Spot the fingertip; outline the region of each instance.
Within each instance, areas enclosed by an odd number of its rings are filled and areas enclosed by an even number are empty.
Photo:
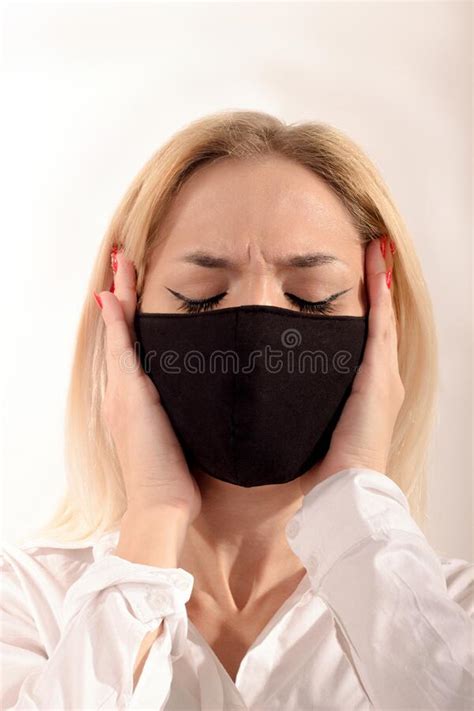
[[[134,263],[126,257],[123,250],[119,250],[116,254],[115,261],[116,266],[114,274],[116,280],[122,282],[128,286],[134,285],[136,281],[136,269]]]
[[[104,290],[99,292],[98,296],[101,302],[102,308],[103,309],[109,310],[111,305],[112,304],[117,301],[115,294],[109,290]]]
[[[387,254],[388,250],[385,245],[385,253],[383,245],[387,243],[384,240],[388,239],[383,234],[382,236],[372,239],[368,247],[366,255],[366,270],[369,275],[373,275],[381,272],[385,272],[387,268],[386,263]]]
[[[102,313],[106,326],[117,320],[124,320],[124,310],[120,302],[115,293],[113,293],[109,290],[103,290],[98,295],[100,298],[102,305]]]
[[[126,257],[123,251],[119,250],[116,255],[117,267],[114,277],[114,292],[122,308],[124,316],[129,327],[132,327],[133,318],[136,310],[137,300],[136,286],[137,282],[137,273],[134,263]]]
[[[100,310],[102,310],[103,306],[102,300],[99,293],[98,295],[94,289],[93,294],[93,296],[96,303]]]

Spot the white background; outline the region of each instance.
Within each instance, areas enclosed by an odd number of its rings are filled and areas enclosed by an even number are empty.
[[[63,486],[63,414],[75,333],[92,263],[114,208],[137,171],[171,133],[203,114],[227,108],[265,110],[287,121],[318,120],[332,123],[352,136],[368,153],[387,182],[415,241],[434,303],[440,344],[440,410],[431,456],[429,541],[447,555],[472,560],[472,432],[471,87],[471,5],[467,2],[378,2],[244,3],[4,3],[2,18],[2,141],[1,280],[3,289],[2,348],[2,429],[3,537],[13,541],[47,518]]]

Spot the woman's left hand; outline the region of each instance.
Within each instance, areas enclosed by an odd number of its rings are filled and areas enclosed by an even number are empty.
[[[330,447],[325,457],[299,478],[303,494],[307,493],[316,485],[341,470],[354,467],[369,468],[385,474],[395,422],[404,400],[405,390],[399,374],[398,362],[396,321],[390,289],[387,285],[386,273],[394,264],[388,236],[384,257],[381,248],[382,239],[374,240],[367,245],[365,260],[366,279],[369,303],[368,335],[362,361],[352,385],[351,393],[346,402],[331,439]]]

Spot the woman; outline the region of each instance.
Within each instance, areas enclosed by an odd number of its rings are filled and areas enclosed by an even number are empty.
[[[472,617],[473,566],[466,561],[437,556],[422,532],[425,497],[425,456],[434,410],[437,359],[430,299],[411,241],[386,187],[365,154],[340,132],[325,124],[286,125],[268,114],[242,111],[209,115],[180,131],[146,164],[126,194],[103,241],[80,324],[68,402],[69,490],[53,522],[30,544],[3,546],[2,707],[15,708],[285,709],[464,709],[473,702]],[[237,356],[291,334],[285,357],[304,337],[324,355],[345,353],[352,366],[308,371],[270,366],[213,372],[189,366],[178,371],[144,357],[164,346],[173,363],[193,346],[198,359],[231,344]]]

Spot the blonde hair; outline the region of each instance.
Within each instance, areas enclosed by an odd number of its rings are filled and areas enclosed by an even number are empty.
[[[137,292],[141,295],[149,256],[156,243],[161,222],[173,198],[187,177],[200,166],[224,158],[252,159],[283,156],[311,169],[331,186],[349,211],[363,243],[387,233],[395,244],[392,293],[399,329],[398,353],[400,374],[406,390],[405,399],[395,425],[386,473],[398,484],[407,497],[412,515],[423,530],[426,516],[427,455],[434,415],[437,384],[437,346],[431,301],[413,243],[386,186],[374,165],[357,145],[340,131],[325,123],[315,122],[287,124],[264,112],[248,111],[222,111],[196,120],[174,134],[148,161],[135,178],[117,208],[103,239],[91,277],[79,324],[67,401],[65,434],[67,485],[63,497],[50,521],[37,531],[38,535],[64,542],[79,541],[104,534],[118,525],[126,509],[126,494],[115,450],[101,417],[101,405],[106,382],[103,320],[90,294],[109,288],[111,280],[110,253],[114,243],[122,247],[137,268]]]

